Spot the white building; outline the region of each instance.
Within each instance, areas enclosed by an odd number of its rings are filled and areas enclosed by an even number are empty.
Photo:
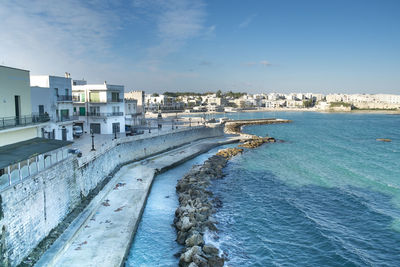
[[[73,132],[72,130],[73,122],[78,118],[73,116],[72,90],[71,79],[67,72],[65,77],[61,77],[46,75],[42,75],[38,76],[34,75],[30,77],[31,93],[31,105],[33,114],[37,114],[41,117],[49,117],[49,124],[45,127],[42,128],[42,136],[49,139],[68,140],[73,140]]]
[[[133,127],[141,125],[143,123],[143,119],[142,112],[138,112],[138,101],[135,99],[126,99],[124,100],[125,110],[125,124]]]
[[[102,84],[87,84],[86,81],[77,81],[73,80],[72,92],[74,116],[75,115],[79,116],[79,121],[75,124],[82,126],[84,131],[89,133],[91,129],[95,134],[111,134],[115,132],[125,132],[124,101],[124,86],[120,85],[112,85],[105,82]]]

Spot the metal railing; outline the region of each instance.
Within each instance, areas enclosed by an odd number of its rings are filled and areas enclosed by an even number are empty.
[[[92,117],[105,117],[118,116],[122,116],[125,114],[122,112],[117,112],[107,113],[91,112],[87,112],[86,115]]]
[[[58,95],[57,97],[57,101],[72,101],[72,95]]]
[[[123,99],[107,99],[106,101],[98,99],[90,99],[89,102],[92,103],[119,103],[123,102]]]
[[[80,117],[75,115],[73,116],[61,116],[57,117],[56,123],[57,122],[61,122],[72,121],[80,119],[78,118]]]
[[[21,127],[29,125],[42,123],[47,122],[51,120],[51,116],[47,115],[35,115],[31,114],[33,115],[18,116],[20,117],[14,116],[16,117],[6,117],[0,118],[0,129],[3,129],[17,127]]]

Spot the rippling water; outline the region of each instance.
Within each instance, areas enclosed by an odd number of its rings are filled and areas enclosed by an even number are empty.
[[[219,221],[219,245],[229,256],[227,266],[400,266],[400,115],[295,113],[244,113],[230,115],[236,118],[257,118],[276,117],[294,120],[291,124],[252,126],[244,128],[245,132],[263,136],[268,135],[285,140],[286,143],[266,144],[234,158],[225,170],[226,178],[214,182],[212,190],[223,201],[223,205],[215,215]],[[164,234],[154,231],[145,232],[143,238],[154,240],[144,253],[148,257],[152,253],[149,247],[156,250],[160,245],[159,237]],[[164,219],[167,215],[156,210],[148,227],[156,229],[167,223]],[[166,256],[165,263],[158,261],[159,266],[177,264],[176,259],[169,261]],[[377,142],[376,138],[392,138],[392,143]],[[165,182],[174,187],[178,177],[174,177]],[[168,215],[172,224],[174,207]],[[177,246],[171,242],[170,247]]]
[[[228,266],[305,266],[400,266],[400,234],[399,230],[400,206],[400,116],[387,115],[295,113],[282,113],[277,116],[294,120],[293,124],[254,126],[245,128],[246,132],[258,135],[269,135],[286,141],[285,143],[269,144],[247,152],[231,161],[225,170],[226,176],[224,180],[218,180],[214,185],[214,190],[225,204],[218,212],[220,245],[229,255]],[[374,139],[384,137],[394,139],[391,143],[378,142]]]

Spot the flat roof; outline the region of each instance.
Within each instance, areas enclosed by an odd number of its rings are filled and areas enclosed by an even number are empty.
[[[1,65],[0,66],[0,67],[9,68],[10,69],[19,70],[23,71],[30,72],[29,70],[18,68],[12,67]]]
[[[64,141],[52,139],[38,138],[34,138],[28,140],[0,147],[0,169],[1,169],[36,156],[42,154],[67,146],[74,142],[68,141]]]

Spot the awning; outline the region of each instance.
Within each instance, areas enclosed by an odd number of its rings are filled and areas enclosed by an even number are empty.
[[[64,141],[52,139],[37,138],[33,138],[28,140],[0,147],[0,169],[1,169],[36,156],[42,154],[67,146],[74,142],[68,141]]]

